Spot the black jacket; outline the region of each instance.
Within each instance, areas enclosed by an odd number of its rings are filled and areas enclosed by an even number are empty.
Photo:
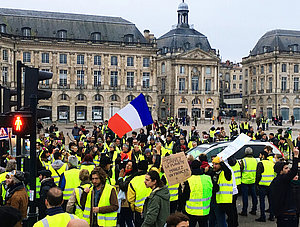
[[[47,197],[47,193],[52,187],[56,187],[56,183],[55,185],[53,178],[46,178],[41,182],[40,195],[39,212],[39,220],[44,218],[45,216],[46,218],[46,209],[47,209],[45,204],[45,200]]]
[[[296,210],[297,207],[295,195],[292,192],[292,187],[291,183],[292,179],[296,176],[298,170],[298,166],[299,158],[294,158],[292,167],[288,173],[284,175],[277,175],[277,176],[272,182],[270,186],[271,190],[271,194],[273,202],[273,207],[274,213],[276,217],[281,216],[281,215],[289,210]]]

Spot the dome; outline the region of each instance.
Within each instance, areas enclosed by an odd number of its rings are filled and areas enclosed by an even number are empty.
[[[178,7],[178,11],[188,11],[189,9],[188,10],[188,6],[185,2],[181,2],[183,3],[180,3]]]

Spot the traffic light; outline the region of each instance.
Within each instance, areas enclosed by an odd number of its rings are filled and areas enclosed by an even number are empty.
[[[12,132],[13,135],[17,135],[18,136],[23,137],[30,134],[32,132],[33,124],[33,120],[32,115],[28,113],[16,112],[15,112],[11,118]]]
[[[3,90],[3,113],[7,113],[11,111],[11,107],[16,106],[17,106],[17,101],[15,100],[11,100],[12,97],[17,95],[17,90],[15,90],[7,88],[4,87]]]
[[[43,99],[49,99],[52,95],[52,91],[48,90],[42,90],[38,88],[39,84],[39,81],[47,80],[52,79],[53,75],[53,73],[44,71],[39,71],[39,69],[26,67],[25,70],[25,81],[24,102],[24,107],[28,107],[30,104],[30,99],[31,95],[36,95],[37,99],[37,101]],[[38,108],[37,111],[37,118],[51,117],[51,111],[46,109]]]

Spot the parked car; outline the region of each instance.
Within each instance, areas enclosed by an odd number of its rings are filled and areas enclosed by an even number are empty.
[[[203,144],[191,149],[186,152],[186,154],[190,154],[195,158],[196,158],[202,153],[206,154],[208,158],[208,162],[212,162],[211,157],[215,156],[225,149],[232,141],[228,142],[220,142],[209,144]],[[254,141],[250,141],[247,143],[233,155],[237,160],[242,159],[245,155],[245,148],[250,147],[253,149],[253,154],[255,158],[259,158],[259,155],[261,151],[263,151],[264,147],[268,145],[272,147],[273,149],[273,153],[276,154],[282,154],[281,152],[276,146],[269,142]]]

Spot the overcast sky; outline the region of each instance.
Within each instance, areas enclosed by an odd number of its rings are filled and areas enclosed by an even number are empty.
[[[195,29],[207,36],[212,48],[219,49],[223,61],[228,59],[234,62],[239,62],[244,57],[248,56],[249,52],[263,34],[270,30],[277,29],[285,29],[300,30],[300,0],[294,0],[211,0],[207,1],[201,0],[184,0],[188,4],[190,9],[189,18],[189,23],[194,25]],[[89,14],[121,17],[135,23],[139,30],[143,33],[144,29],[148,29],[158,38],[171,29],[173,25],[177,24],[177,7],[182,0],[79,0],[0,0],[0,7],[10,8],[29,9],[51,11]]]

